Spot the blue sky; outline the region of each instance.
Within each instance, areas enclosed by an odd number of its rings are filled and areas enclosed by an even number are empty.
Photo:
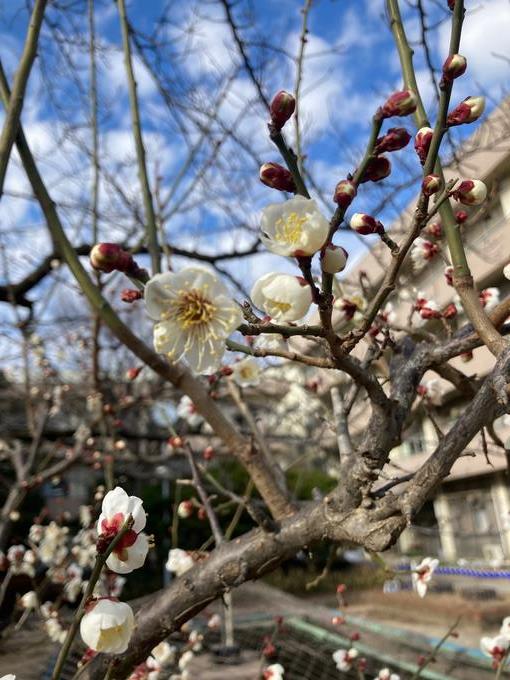
[[[238,60],[220,3],[213,1],[170,2],[133,0],[127,4],[130,20],[144,36],[156,33],[165,43],[161,67],[173,96],[197,108],[192,117],[175,109],[171,114],[149,73],[136,56],[135,63],[152,187],[158,174],[162,197],[182,172],[190,146],[200,139],[197,122],[207,123],[206,106],[212,107],[224,126],[214,126],[215,140],[220,139],[224,127],[233,127],[251,153],[246,153],[240,145],[229,141],[196,187],[196,167],[186,173],[171,201],[166,229],[171,243],[210,252],[243,246],[253,240],[261,207],[282,197],[257,183],[257,160],[280,160],[267,138],[264,111],[256,102],[254,88]],[[301,115],[306,163],[327,198],[326,215],[334,209],[329,198],[337,181],[354,169],[363,149],[373,111],[401,82],[398,60],[384,16],[384,0],[315,0],[311,10],[302,91]],[[62,204],[61,215],[69,235],[77,244],[90,238],[90,161],[85,151],[90,147],[86,94],[88,85],[87,56],[78,39],[87,37],[86,3],[78,3],[64,16],[48,9],[49,22],[58,21],[61,33],[75,40],[67,54],[57,47],[50,23],[43,29],[39,59],[32,72],[23,119],[27,135],[55,199]],[[101,146],[103,168],[120,184],[129,203],[141,206],[135,165],[116,5],[109,0],[96,0],[96,23],[101,52],[99,59]],[[468,59],[468,73],[456,82],[453,102],[482,91],[489,97],[489,110],[508,90],[510,71],[507,38],[510,33],[510,5],[508,0],[466,0],[467,14],[461,51]],[[263,79],[267,96],[282,88],[293,90],[295,70],[290,57],[298,52],[302,2],[295,0],[242,0],[233,10],[256,68],[266,61]],[[50,248],[40,214],[26,195],[30,191],[15,156],[7,177],[7,194],[2,201],[1,234],[9,254],[9,279],[16,281]],[[412,146],[392,156],[394,170],[390,179],[376,186],[362,186],[354,210],[369,212],[387,195],[391,198],[377,216],[388,225],[412,196],[414,188],[395,194],[395,186],[420,171]],[[11,78],[20,53],[27,24],[26,0],[11,0],[0,7],[0,53]],[[105,180],[101,190],[102,240],[114,240],[133,227],[132,211],[127,210],[119,196]],[[431,47],[435,68],[440,68],[449,43],[447,0],[427,0],[424,4],[429,14]],[[226,265],[230,272],[241,277],[247,288],[256,277],[271,269],[293,271],[293,264],[269,254]],[[42,287],[58,299],[59,309],[73,309],[73,282],[61,271]],[[424,99],[434,120],[433,93],[422,50],[417,45],[415,63]],[[335,240],[351,252],[351,262],[365,250],[356,237],[342,230]],[[409,36],[415,41],[420,34],[416,13],[405,1],[401,3]],[[218,104],[219,91],[234,70],[229,88]],[[211,158],[211,144],[202,145],[199,159]],[[158,23],[166,6],[170,8],[166,22]],[[47,304],[43,316],[56,313],[53,305]],[[410,119],[390,122],[405,125],[412,131]],[[68,57],[76,69],[76,79],[66,63]],[[180,136],[179,125],[186,130],[187,143]],[[238,223],[248,224],[252,232],[237,227]],[[455,130],[455,137],[467,131]]]

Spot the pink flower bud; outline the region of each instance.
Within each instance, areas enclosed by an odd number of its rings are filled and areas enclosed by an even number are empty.
[[[276,130],[281,130],[285,124],[290,118],[294,112],[296,103],[293,95],[283,90],[280,91],[274,96],[270,106],[271,121]]]
[[[355,213],[351,218],[350,225],[352,229],[361,235],[380,234],[384,233],[384,227],[380,221],[367,214],[359,213]]]
[[[115,270],[125,272],[129,271],[133,264],[133,259],[131,255],[121,248],[118,244],[110,243],[99,243],[94,246],[90,253],[90,261],[93,268],[101,272],[109,273]]]
[[[451,303],[444,309],[442,314],[443,318],[448,319],[454,318],[458,313],[457,307],[456,307],[455,303]]]
[[[348,255],[347,251],[343,248],[332,244],[328,244],[325,249],[322,250],[320,256],[321,267],[323,271],[330,274],[334,274],[342,271],[346,266]]]
[[[468,213],[465,211],[456,211],[455,217],[457,224],[462,224],[466,222],[469,217]]]
[[[132,367],[126,370],[126,376],[127,380],[132,381],[136,379],[140,373],[143,367],[144,366],[139,366],[141,367]]]
[[[422,127],[417,133],[415,137],[415,149],[418,156],[422,165],[425,163],[432,138],[433,134],[433,129],[429,127]]]
[[[121,299],[122,301],[130,304],[138,300],[143,298],[143,294],[141,291],[134,289],[125,289],[121,291]]]
[[[391,162],[384,156],[377,156],[370,159],[359,183],[364,183],[368,181],[372,181],[375,182],[383,179],[390,175],[391,171]]]
[[[390,152],[399,150],[407,146],[411,138],[411,136],[405,128],[400,127],[398,128],[390,128],[385,135],[378,138],[376,142],[376,146],[374,152],[376,154],[380,154],[386,152]]]
[[[450,127],[473,122],[477,120],[482,114],[485,108],[485,99],[482,95],[478,97],[469,97],[459,104],[454,110],[450,112],[447,118],[447,123]]]
[[[292,193],[296,193],[296,187],[291,174],[287,169],[277,163],[270,162],[262,165],[260,169],[259,175],[261,182],[267,186],[278,190]]]
[[[442,238],[442,226],[440,221],[427,225],[423,231],[429,236],[439,239]]]
[[[441,180],[439,176],[434,174],[431,174],[426,176],[423,180],[422,185],[422,191],[425,196],[430,196],[438,192],[442,184]]]
[[[455,191],[452,192],[452,196],[458,201],[466,205],[479,205],[485,201],[487,194],[487,187],[481,180],[464,180]]]
[[[344,208],[347,208],[355,197],[357,193],[357,189],[355,184],[351,180],[345,179],[339,182],[336,186],[333,199],[337,204]]]
[[[403,91],[395,92],[390,96],[380,110],[382,117],[386,118],[394,116],[406,116],[414,112],[417,107],[417,101],[415,93],[411,90],[405,90]]]
[[[456,78],[464,74],[466,70],[467,66],[467,61],[465,57],[459,54],[455,54],[449,56],[446,60],[443,65],[443,77],[444,81],[452,81]]]
[[[419,311],[420,317],[426,320],[437,318],[441,318],[441,313],[436,309],[430,306],[423,306]]]

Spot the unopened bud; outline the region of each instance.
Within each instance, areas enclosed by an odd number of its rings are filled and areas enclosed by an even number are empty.
[[[437,221],[439,222],[434,222],[426,226],[424,230],[423,230],[427,235],[438,239],[442,238],[442,227],[441,222]]]
[[[352,229],[361,235],[380,234],[384,233],[384,227],[380,221],[367,214],[359,213],[355,213],[351,218],[350,225]]]
[[[138,300],[143,298],[143,294],[141,291],[134,289],[123,289],[121,292],[121,299],[122,301],[130,304]]]
[[[467,61],[465,57],[459,54],[453,54],[447,58],[443,65],[443,80],[446,82],[450,82],[465,73],[467,66]]]
[[[472,351],[467,351],[469,352],[462,353],[460,356],[460,358],[465,364],[473,359],[473,353]]]
[[[185,500],[180,502],[177,509],[177,513],[180,518],[185,519],[190,517],[193,513],[193,502],[190,500]]]
[[[184,444],[184,439],[181,437],[177,435],[168,438],[167,443],[173,448],[182,448]]]
[[[267,186],[278,190],[292,193],[296,193],[296,187],[291,174],[287,169],[277,163],[270,162],[262,165],[260,169],[259,175],[261,182]]]
[[[452,196],[458,201],[466,205],[479,205],[485,201],[487,194],[487,186],[480,180],[464,180],[456,190],[452,192]]]
[[[132,381],[136,379],[140,373],[143,367],[142,366],[138,367],[132,367],[126,370],[126,379],[130,381]]]
[[[453,11],[454,11],[455,5],[455,1],[457,0],[447,0],[449,9]]]
[[[434,319],[441,318],[441,314],[439,310],[436,309],[432,306],[424,306],[418,311],[421,317],[426,320],[436,318]]]
[[[340,181],[336,186],[334,196],[334,200],[340,207],[347,208],[355,197],[357,193],[357,189],[355,184],[350,180],[346,179]]]
[[[203,454],[203,458],[208,461],[213,459],[215,454],[214,455],[214,450],[212,446],[209,446],[204,449]]]
[[[422,191],[425,196],[430,196],[434,194],[440,190],[442,184],[441,179],[438,175],[431,174],[426,176],[423,180],[422,185]]]
[[[398,151],[406,147],[412,137],[404,127],[397,127],[395,128],[390,128],[385,135],[378,138],[376,142],[374,153],[379,154],[386,152]]]
[[[274,96],[270,106],[271,121],[276,130],[281,130],[285,124],[290,118],[294,112],[296,103],[294,96],[286,91],[280,91]]]
[[[469,217],[468,213],[465,211],[460,210],[462,211],[458,211],[455,213],[455,217],[457,224],[462,224],[467,221]]]
[[[442,316],[446,319],[450,319],[456,317],[458,312],[457,308],[455,304],[456,303],[451,303],[443,310]]]
[[[377,156],[370,159],[360,180],[360,183],[364,183],[368,181],[378,182],[391,174],[391,162],[384,156]]]
[[[115,270],[128,272],[133,265],[133,259],[131,255],[121,248],[118,244],[110,243],[99,243],[94,246],[90,253],[90,261],[93,268],[101,272],[109,273]]]
[[[345,268],[348,258],[348,254],[346,250],[340,246],[336,246],[332,244],[328,244],[321,252],[320,257],[321,267],[324,272],[331,274],[335,274],[340,272]]]
[[[382,117],[386,118],[394,116],[406,116],[414,112],[417,107],[417,101],[415,93],[411,90],[405,90],[403,91],[395,92],[390,96],[380,110]]]
[[[482,114],[485,108],[485,99],[482,95],[478,97],[469,97],[459,104],[454,110],[450,112],[447,118],[447,123],[450,127],[473,122],[477,120]]]
[[[433,135],[433,129],[429,127],[423,127],[416,133],[414,147],[422,165],[425,163],[428,153],[430,145]]]

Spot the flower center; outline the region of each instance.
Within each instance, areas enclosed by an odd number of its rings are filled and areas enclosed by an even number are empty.
[[[184,330],[190,327],[207,323],[213,318],[216,308],[214,304],[203,295],[201,291],[197,290],[192,290],[188,291],[181,291],[177,304],[176,319]]]
[[[281,242],[295,244],[300,240],[303,231],[303,227],[307,220],[306,216],[300,216],[295,212],[291,212],[286,217],[282,217],[277,220],[275,224],[275,239]]]
[[[118,637],[122,634],[123,630],[123,625],[121,624],[105,629],[101,629],[99,639],[97,645],[97,651],[107,650],[116,644]]]
[[[277,311],[283,313],[285,313],[290,310],[292,305],[290,303],[279,301],[274,300],[270,300],[272,315],[274,315],[276,310]]]

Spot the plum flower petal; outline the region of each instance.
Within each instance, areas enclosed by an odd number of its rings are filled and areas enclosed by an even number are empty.
[[[422,560],[422,561],[415,569],[412,574],[413,584],[419,596],[423,598],[427,592],[428,584],[431,579],[433,573],[439,564],[439,560],[435,558],[427,557]]]

